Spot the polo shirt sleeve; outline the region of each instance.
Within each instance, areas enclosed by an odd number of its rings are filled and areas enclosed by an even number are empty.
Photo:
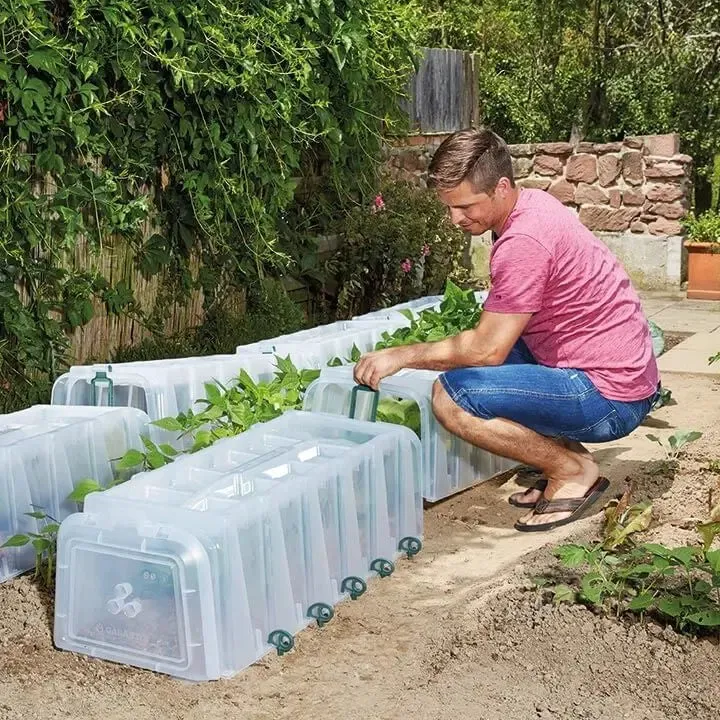
[[[490,312],[511,314],[532,313],[538,312],[543,307],[543,299],[551,272],[552,258],[548,250],[536,240],[529,236],[519,234],[508,237],[503,237],[494,251],[490,262],[491,288],[483,308]]]

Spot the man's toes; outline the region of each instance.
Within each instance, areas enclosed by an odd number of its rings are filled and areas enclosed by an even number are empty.
[[[542,495],[542,491],[533,489],[532,490],[526,491],[517,492],[511,495],[512,499],[518,502],[527,503],[536,503],[540,499]]]
[[[546,514],[536,514],[532,512],[520,519],[520,523],[529,525],[548,524],[562,520],[569,516],[571,513],[567,512]]]

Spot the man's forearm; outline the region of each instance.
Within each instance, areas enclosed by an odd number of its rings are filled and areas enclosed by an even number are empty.
[[[393,352],[398,352],[403,367],[408,368],[444,371],[462,367],[477,367],[500,364],[505,360],[492,345],[482,347],[478,340],[475,331],[464,331],[453,337],[434,342],[427,342],[395,348]]]

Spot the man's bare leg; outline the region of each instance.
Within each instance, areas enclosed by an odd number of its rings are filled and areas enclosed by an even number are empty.
[[[433,410],[439,422],[449,431],[474,445],[493,453],[541,469],[549,482],[544,494],[547,499],[574,498],[583,497],[599,478],[599,468],[588,451],[575,445],[569,447],[514,422],[499,418],[484,420],[471,415],[454,403],[440,383],[436,382],[433,391]],[[552,523],[568,517],[571,513],[563,512],[534,516],[532,511],[521,519],[521,523],[534,524]]]

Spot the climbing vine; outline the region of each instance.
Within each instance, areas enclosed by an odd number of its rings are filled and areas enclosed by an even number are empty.
[[[209,302],[230,285],[246,285],[286,267],[293,259],[278,240],[277,221],[291,204],[304,174],[321,172],[339,197],[352,197],[372,175],[384,127],[398,123],[397,99],[412,68],[414,29],[412,4],[379,0],[8,0],[0,8],[0,381],[6,389],[39,378],[49,381],[66,360],[67,332],[91,320],[95,299],[102,300],[108,313],[140,312],[129,287],[121,281],[109,282],[101,272],[102,262],[76,263],[79,243],[97,258],[118,244],[131,248],[137,269],[146,276],[168,272],[182,293],[201,285]],[[192,273],[190,258],[201,259]]]

